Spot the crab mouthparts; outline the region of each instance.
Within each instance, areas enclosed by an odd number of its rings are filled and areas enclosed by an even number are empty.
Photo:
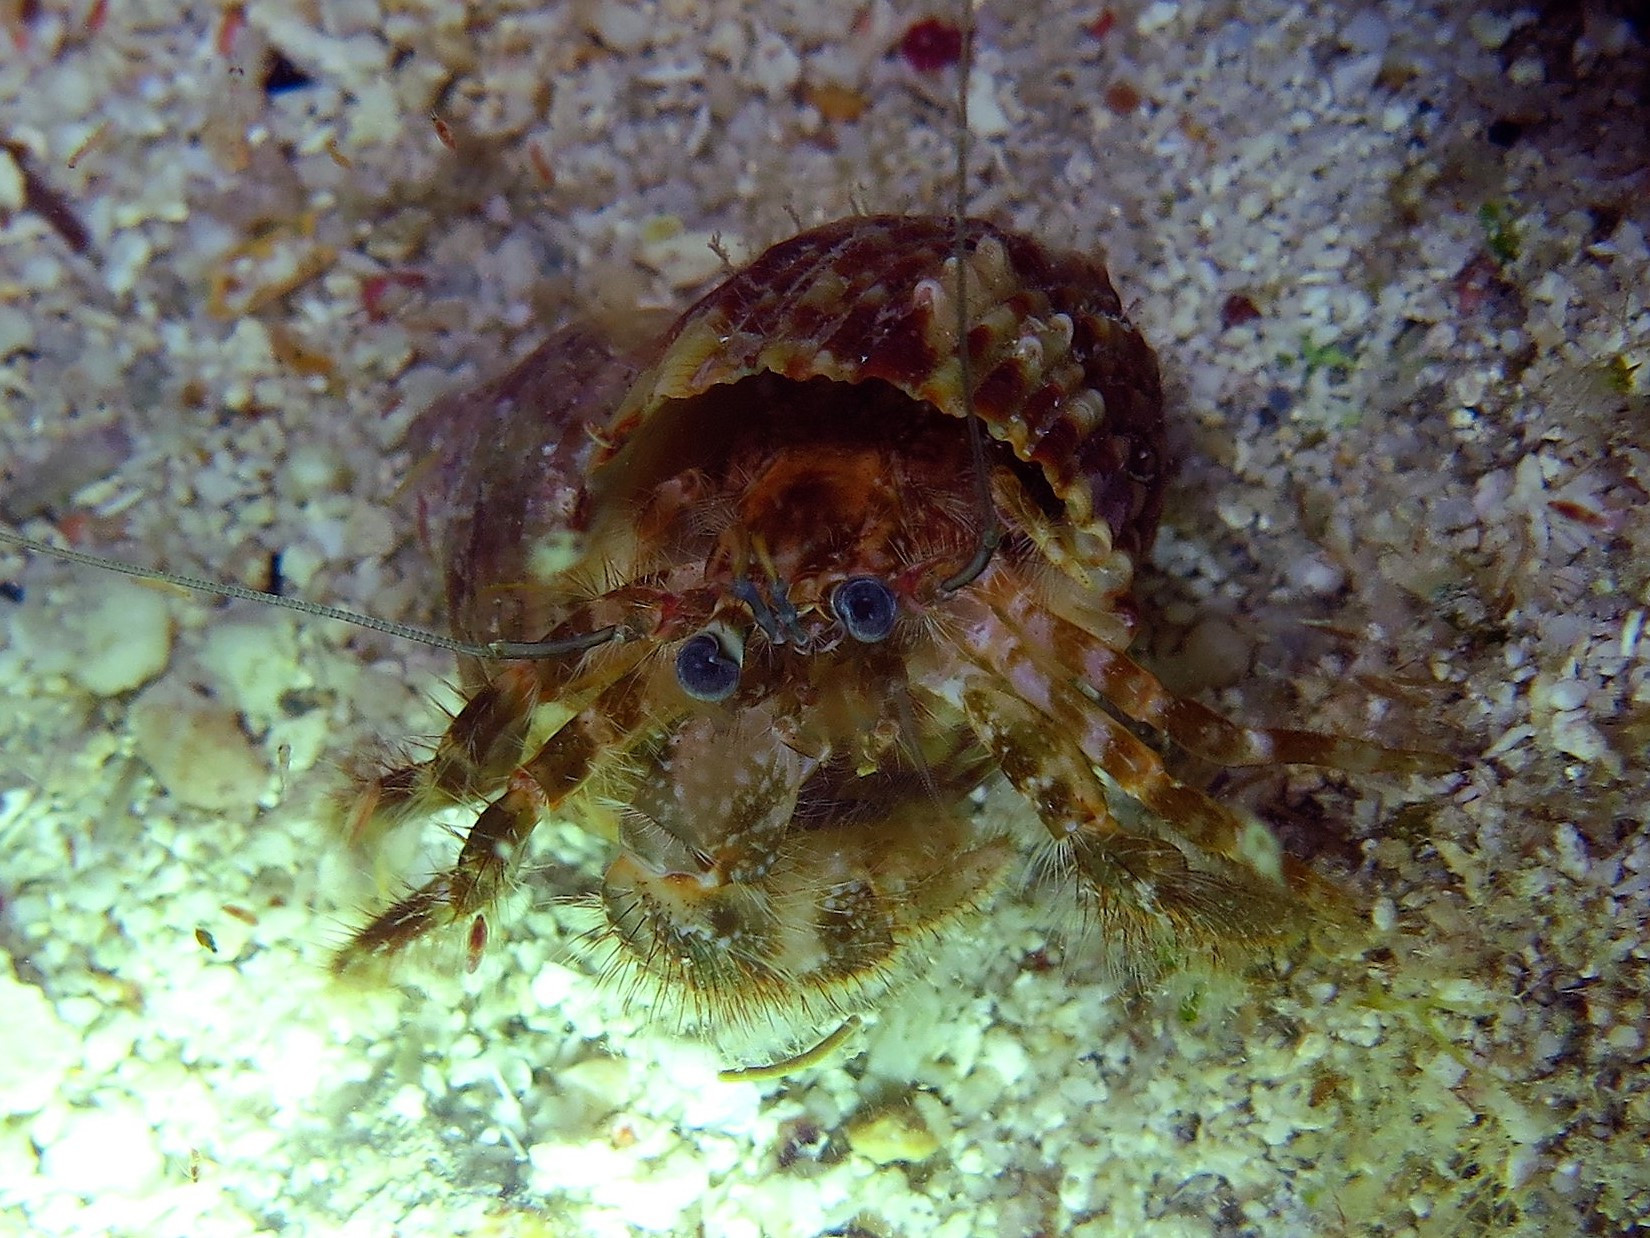
[[[769,592],[771,603],[763,597],[755,583],[748,579],[734,581],[732,592],[751,609],[754,620],[774,645],[792,644],[801,651],[812,647],[813,638],[802,626],[799,613],[787,597],[784,584],[776,580],[770,584]]]

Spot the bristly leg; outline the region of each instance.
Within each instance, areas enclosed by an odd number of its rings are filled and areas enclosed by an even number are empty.
[[[947,630],[963,666],[936,669],[925,678],[924,688],[957,702],[1011,784],[1033,805],[1057,846],[1057,867],[1078,879],[1103,926],[1130,947],[1186,939],[1204,949],[1274,940],[1309,918],[1337,918],[1341,904],[1332,886],[1280,850],[1270,831],[1168,773],[1160,754],[1103,706],[1155,726],[1187,748],[1230,764],[1309,762],[1388,772],[1436,772],[1456,765],[1438,754],[1406,752],[1304,731],[1242,727],[1195,703],[1178,700],[1134,662],[1046,607],[1026,601],[1033,593],[1005,567],[993,573],[971,605],[956,607]],[[1160,824],[1126,827],[1116,819],[1097,769]]]
[[[674,716],[652,716],[644,705],[650,669],[635,667],[611,684],[568,721],[524,765],[508,774],[506,789],[486,806],[469,830],[454,866],[392,905],[360,930],[333,958],[333,970],[341,973],[358,960],[397,954],[431,932],[471,919],[468,950],[473,964],[488,936],[484,918],[505,892],[528,838],[546,812],[556,810],[588,784],[604,763],[619,757]],[[509,715],[496,700],[476,714],[501,723]],[[452,751],[465,751],[465,741],[481,741],[481,733],[463,727]],[[471,742],[467,750],[492,756],[495,742]],[[525,719],[498,728],[493,737],[525,726]],[[525,705],[531,694],[518,694],[515,699]]]
[[[489,804],[468,832],[461,853],[452,868],[392,905],[355,933],[333,959],[333,970],[340,973],[360,958],[393,956],[430,932],[474,916],[468,950],[474,959],[487,939],[484,917],[501,895],[520,849],[539,820],[543,795],[529,777],[518,774],[507,791]]]
[[[396,765],[364,781],[349,815],[348,834],[351,845],[358,846],[383,835],[389,828],[450,806],[492,796],[520,763],[533,710],[539,695],[537,667],[523,663],[508,666],[473,694],[465,706],[449,723],[429,760]]]
[[[1329,767],[1352,773],[1443,774],[1460,768],[1459,760],[1442,753],[1390,748],[1349,737],[1285,728],[1252,727],[1233,722],[1198,702],[1176,696],[1140,664],[1077,625],[1038,605],[1032,590],[998,588],[991,605],[1023,649],[1048,672],[1080,670],[1079,686],[1095,701],[1108,703],[1130,718],[1154,728],[1190,752],[1224,766],[1303,764]]]
[[[1168,935],[1177,941],[1190,937],[1205,950],[1271,940],[1288,930],[1296,911],[1294,899],[1284,882],[1233,859],[1212,856],[1195,868],[1180,847],[1160,836],[1122,828],[1113,815],[1087,752],[1061,736],[1070,734],[1014,695],[981,684],[964,690],[964,704],[971,724],[992,752],[1010,784],[1030,802],[1059,849],[1059,867],[1075,874],[1088,894],[1088,902],[1106,932],[1137,952]],[[1175,816],[1166,818],[1173,829],[1181,824]]]
[[[1259,836],[1231,809],[1170,775],[1160,754],[1091,700],[1081,679],[1049,668],[1044,652],[992,612],[968,628],[967,649],[980,665],[998,675],[1043,716],[1045,723],[1073,744],[1127,794],[1157,816],[1196,848],[1250,866],[1267,858],[1255,846]],[[1272,760],[1282,762],[1286,751],[1299,759],[1303,745],[1292,744],[1297,735],[1311,740],[1332,739],[1303,732],[1272,732],[1256,729],[1251,732],[1265,744],[1275,735],[1283,737]],[[1280,855],[1273,863],[1279,877],[1302,882],[1310,881],[1304,865]],[[1355,750],[1385,755],[1389,750],[1348,741]],[[1157,684],[1145,671],[1136,667],[1132,680]],[[1240,733],[1247,730],[1220,718],[1221,723]],[[1393,752],[1394,758],[1407,758],[1412,754]]]
[[[582,656],[508,663],[478,684],[461,711],[452,718],[428,760],[394,764],[362,779],[347,815],[347,837],[354,847],[368,845],[394,827],[452,806],[482,800],[496,794],[521,762],[535,708],[540,701],[555,700],[576,711],[646,658],[646,649],[639,643],[612,645]],[[613,609],[628,614],[637,605],[629,598]],[[580,612],[584,618],[604,627],[603,618]],[[567,635],[565,623],[550,634],[557,638]]]

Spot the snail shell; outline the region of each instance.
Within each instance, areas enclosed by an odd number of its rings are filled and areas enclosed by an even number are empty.
[[[672,450],[658,420],[764,371],[793,382],[884,383],[950,417],[967,417],[956,341],[956,225],[944,217],[877,215],[836,221],[778,243],[691,305],[640,360],[582,326],[563,327],[504,376],[437,404],[413,424],[408,442],[433,469],[437,483],[420,496],[419,522],[445,567],[450,622],[456,635],[475,641],[532,638],[559,620],[563,594],[516,585],[552,580],[558,569],[584,561],[592,525],[623,510],[671,468],[647,456]],[[1125,591],[1133,563],[1149,550],[1161,512],[1165,467],[1161,385],[1155,355],[1129,320],[1102,264],[1086,255],[1052,249],[983,221],[969,220],[964,235],[973,416],[1045,480],[1061,540],[1043,551],[1112,595]]]
[[[1010,446],[1021,461],[1038,466],[1072,527],[1100,538],[1103,546],[1137,557],[1149,549],[1161,511],[1164,453],[1161,385],[1155,355],[1128,319],[1103,266],[1083,255],[1055,250],[976,219],[965,226],[968,348],[973,385],[972,409],[992,436]],[[592,467],[607,465],[671,402],[689,400],[764,371],[795,381],[883,382],[951,417],[967,417],[957,348],[955,226],[944,217],[870,216],[833,222],[779,243],[692,305],[665,336],[657,360],[639,377],[613,417]]]

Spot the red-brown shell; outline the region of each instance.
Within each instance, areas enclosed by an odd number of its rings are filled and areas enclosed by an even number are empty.
[[[552,621],[553,610],[531,591],[498,588],[501,583],[531,579],[529,558],[548,536],[577,537],[585,524],[585,486],[596,445],[593,435],[625,393],[639,368],[591,329],[576,324],[555,332],[509,371],[485,383],[435,403],[412,423],[407,439],[416,470],[428,470],[432,478],[413,487],[418,501],[417,520],[423,537],[444,569],[449,623],[454,635],[473,642],[523,638],[525,633],[542,633]]]
[[[954,223],[946,217],[868,216],[827,224],[777,244],[691,305],[662,336],[645,368],[584,327],[564,327],[502,377],[437,404],[416,421],[407,441],[435,481],[418,487],[421,527],[446,570],[449,621],[455,634],[470,640],[524,639],[541,634],[558,619],[556,597],[512,585],[536,577],[529,560],[547,541],[562,540],[572,556],[592,521],[591,484],[668,402],[692,399],[759,373],[853,384],[879,380],[951,417],[967,416],[956,353]],[[1149,548],[1160,516],[1164,467],[1161,387],[1155,355],[1126,317],[1103,265],[1088,256],[1057,250],[973,219],[965,229],[973,410],[989,433],[1043,473],[1072,532],[1095,534],[1088,544],[1095,559],[1114,549],[1137,559]]]
[[[1040,469],[1075,529],[1106,533],[1106,544],[1137,557],[1149,548],[1162,510],[1164,459],[1161,383],[1154,353],[1127,319],[1103,265],[1084,255],[1051,249],[980,220],[966,224],[968,329],[974,411],[991,435]],[[836,221],[776,244],[692,305],[665,335],[655,362],[636,380],[608,427],[592,465],[599,470],[667,401],[689,399],[764,371],[797,381],[820,378],[852,384],[878,379],[952,417],[966,417],[955,339],[954,223],[946,217],[870,216]]]

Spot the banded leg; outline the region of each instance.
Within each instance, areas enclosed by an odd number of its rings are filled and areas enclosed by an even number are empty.
[[[477,690],[444,731],[430,760],[393,767],[365,780],[356,795],[347,821],[350,844],[360,846],[381,837],[387,830],[409,820],[461,802],[495,793],[520,763],[533,710],[539,697],[537,671],[529,663],[511,664]]]
[[[1249,865],[1265,859],[1263,849],[1254,845],[1258,828],[1212,797],[1175,779],[1165,768],[1161,755],[1103,710],[1094,707],[1073,687],[1050,693],[1050,716],[1061,733],[1070,736],[1086,758],[1110,777],[1121,790],[1157,816],[1198,848]],[[1305,879],[1306,869],[1287,857],[1279,857],[1277,876],[1291,881]]]
[[[961,652],[985,675],[984,682],[1016,697],[1049,734],[1075,746],[1091,764],[1103,770],[1125,793],[1164,820],[1169,828],[1200,850],[1252,868],[1259,864],[1296,887],[1323,887],[1303,864],[1278,853],[1272,836],[1207,795],[1172,778],[1159,755],[1085,695],[1078,680],[1048,665],[1042,650],[1022,642],[1021,635],[994,613],[982,607],[962,634]],[[943,678],[932,682],[931,687],[945,687]]]
[[[500,897],[515,857],[539,820],[543,795],[529,777],[519,773],[512,778],[509,789],[486,807],[466,836],[460,855],[452,868],[393,904],[356,932],[332,960],[333,972],[342,972],[361,958],[392,956],[431,931],[473,917],[467,949],[467,969],[474,970],[489,938],[485,913]]]
[[[1072,622],[1040,607],[1034,590],[1022,589],[994,597],[993,608],[1013,634],[1013,644],[1037,652],[1046,669],[1080,674],[1087,690],[1133,719],[1162,731],[1173,742],[1198,755],[1225,766],[1296,764],[1324,766],[1355,773],[1438,774],[1459,769],[1459,761],[1442,753],[1393,749],[1354,738],[1286,728],[1256,728],[1236,723],[1195,701],[1174,696],[1158,679],[1126,655]]]
[[[631,647],[604,650],[598,658],[510,663],[481,685],[449,724],[430,759],[393,767],[363,780],[349,812],[347,830],[351,845],[366,846],[394,827],[444,808],[497,794],[521,762],[534,710],[541,700],[555,699],[576,711],[640,661],[644,650]]]
[[[1291,921],[1299,906],[1283,884],[1246,866],[1218,859],[1195,868],[1181,849],[1165,838],[1124,829],[1113,816],[1089,757],[1070,735],[1017,696],[977,684],[966,689],[962,700],[971,726],[993,754],[1008,780],[1031,803],[1058,847],[1062,867],[1079,877],[1105,930],[1136,949],[1160,941],[1166,929],[1172,937],[1191,936],[1207,947],[1275,938]]]
[[[649,673],[645,666],[620,678],[554,734],[524,766],[509,775],[506,790],[486,806],[469,831],[454,866],[392,905],[361,929],[333,956],[333,970],[340,973],[361,958],[393,956],[430,932],[471,918],[468,964],[473,970],[489,935],[485,915],[504,893],[525,843],[540,819],[582,789],[605,762],[623,753],[673,719],[650,715],[644,707]]]

